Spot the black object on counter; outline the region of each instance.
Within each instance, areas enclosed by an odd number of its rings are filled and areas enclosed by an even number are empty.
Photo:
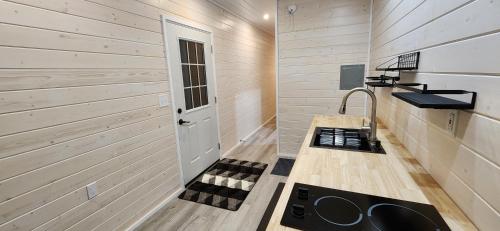
[[[388,231],[450,231],[450,229],[435,207],[431,205],[382,197],[303,184],[295,183],[280,224],[289,227],[297,229],[314,231],[319,230],[332,230],[347,231],[356,230],[377,231],[381,230]],[[301,192],[304,188],[308,189],[309,200],[305,200],[298,198]]]
[[[379,142],[374,146],[370,145],[368,138],[368,134],[360,129],[341,128],[316,127],[310,146],[310,147],[323,148],[333,149],[350,150],[348,151],[367,152],[381,154],[386,154],[385,150],[382,147]]]

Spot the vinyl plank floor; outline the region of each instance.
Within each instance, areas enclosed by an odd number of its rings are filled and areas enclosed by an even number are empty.
[[[240,208],[236,211],[231,211],[197,203],[178,199],[173,200],[144,223],[136,229],[141,231],[176,230],[184,230],[182,231],[195,230],[222,231],[245,230],[252,231],[256,230],[278,184],[286,181],[287,177],[270,174],[272,168],[278,159],[276,151],[276,147],[277,135],[274,121],[269,123],[262,129],[247,141],[237,150],[231,155],[226,157],[237,159],[267,163],[269,165]]]

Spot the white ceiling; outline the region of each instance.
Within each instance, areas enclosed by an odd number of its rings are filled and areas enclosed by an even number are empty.
[[[274,35],[275,18],[276,10],[276,1],[272,0],[208,0],[228,11],[241,17],[245,19],[254,25],[267,32]],[[269,14],[269,19],[264,21],[263,16],[264,14]]]

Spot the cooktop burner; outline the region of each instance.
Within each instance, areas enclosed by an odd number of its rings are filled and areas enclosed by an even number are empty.
[[[296,183],[294,186],[281,222],[282,225],[303,230],[335,230],[348,231],[352,230],[389,231],[425,231],[429,230],[436,231],[449,231],[449,228],[434,206],[430,205],[375,196],[315,186]]]
[[[317,215],[319,216],[324,220],[332,224],[340,226],[352,226],[357,224],[362,221],[363,215],[361,209],[354,203],[344,198],[333,196],[327,196],[317,199],[314,203],[314,209]],[[332,211],[331,208],[337,208],[341,207],[345,209]]]
[[[381,203],[371,206],[368,210],[367,215],[372,225],[379,230],[395,230],[399,227],[410,227],[405,229],[410,231],[415,230],[434,230],[438,231],[441,230],[437,224],[430,218],[418,211],[400,205],[387,203]],[[419,229],[415,229],[416,226]]]

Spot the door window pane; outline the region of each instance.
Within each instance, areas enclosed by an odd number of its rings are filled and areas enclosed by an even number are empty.
[[[182,65],[182,70],[183,80],[184,88],[192,86],[191,85],[190,76],[189,67],[188,65]]]
[[[196,64],[197,63],[196,48],[195,42],[188,42],[188,49],[189,59],[189,63],[194,64]]]
[[[188,59],[187,42],[184,40],[180,40],[179,42],[181,57],[181,62],[184,63],[188,63]]]
[[[192,97],[192,93],[191,88],[187,88],[185,89],[184,90],[185,98],[186,110],[192,109],[193,107]]]
[[[208,92],[204,52],[204,44],[196,42],[184,40],[179,40],[182,70],[182,75],[184,87],[184,93],[186,110],[194,109],[201,106],[208,105],[209,102],[208,97]]]
[[[197,54],[197,58],[198,64],[205,64],[204,55],[204,48],[203,44],[199,43],[196,44]]]
[[[204,86],[200,88],[201,90],[201,104],[203,105],[207,105],[208,103],[207,87],[205,86]]]
[[[190,65],[191,73],[191,86],[199,86],[200,84],[199,85],[198,73],[198,69],[196,65],[192,65],[191,67]]]
[[[205,70],[205,66],[201,65],[198,66],[199,83],[200,85],[204,85],[208,84],[206,82]]]
[[[201,106],[200,89],[199,87],[194,87],[192,88],[193,94],[193,100],[194,106],[195,108]]]

